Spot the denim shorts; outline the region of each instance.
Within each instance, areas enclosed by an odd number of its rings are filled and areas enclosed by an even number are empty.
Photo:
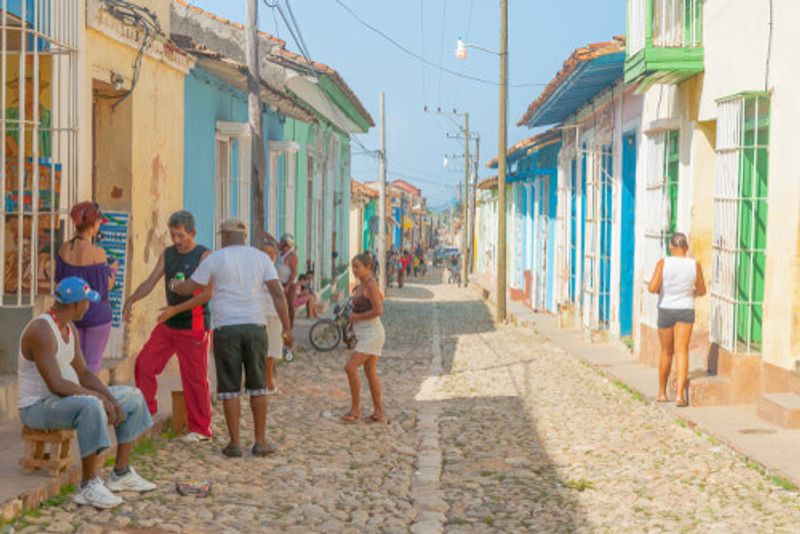
[[[81,458],[104,450],[111,445],[108,429],[108,420],[102,401],[95,396],[77,395],[62,397],[51,395],[30,406],[20,409],[20,420],[26,427],[43,430],[64,430],[73,429],[77,430],[78,440]],[[117,399],[126,415],[125,421],[115,428],[117,443],[129,443],[152,426],[153,422],[141,391],[137,388],[128,386],[110,386],[108,391]]]
[[[244,370],[246,393],[251,396],[267,395],[266,382],[267,333],[265,325],[248,324],[219,327],[213,331],[213,346],[214,358],[217,376],[217,397],[221,400],[234,399],[241,395],[242,374]]]
[[[658,308],[658,328],[672,328],[677,323],[682,323],[693,324],[695,321],[695,309],[666,309]]]

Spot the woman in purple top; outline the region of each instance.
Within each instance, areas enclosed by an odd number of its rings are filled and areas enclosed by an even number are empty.
[[[89,369],[96,374],[100,372],[103,355],[108,342],[111,328],[112,313],[108,294],[113,285],[118,266],[115,262],[109,262],[104,250],[93,243],[104,219],[98,205],[93,202],[80,202],[72,208],[70,215],[76,227],[76,235],[62,246],[56,261],[55,283],[65,278],[75,276],[82,278],[88,282],[92,289],[100,293],[102,299],[96,303],[91,303],[89,309],[82,320],[74,324],[78,330],[80,345]]]

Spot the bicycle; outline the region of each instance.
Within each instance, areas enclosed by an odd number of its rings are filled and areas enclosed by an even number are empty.
[[[334,308],[334,314],[333,318],[326,318],[320,319],[313,324],[309,332],[309,340],[312,346],[319,352],[328,352],[337,348],[343,340],[349,349],[353,349],[355,346],[356,338],[349,320],[352,310],[352,305],[349,298],[341,304],[337,304]]]

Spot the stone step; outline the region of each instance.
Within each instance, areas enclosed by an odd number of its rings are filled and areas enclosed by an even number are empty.
[[[795,429],[800,428],[800,395],[794,393],[784,392],[777,393],[764,393],[760,395],[757,405],[757,413],[761,418],[785,428]]]
[[[733,389],[733,385],[729,380],[715,376],[706,376],[702,377],[689,379],[689,401],[690,405],[696,407],[726,405],[731,403],[731,397]]]

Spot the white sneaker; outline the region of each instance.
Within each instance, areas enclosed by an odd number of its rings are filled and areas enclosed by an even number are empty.
[[[195,432],[190,432],[182,437],[181,440],[186,443],[195,443],[205,441],[209,441],[211,437]]]
[[[129,467],[129,472],[123,476],[117,477],[113,472],[106,483],[109,490],[116,491],[127,491],[146,492],[151,491],[157,488],[156,484],[153,483],[146,480],[137,474],[133,467]]]
[[[123,499],[115,495],[107,488],[98,476],[90,481],[83,487],[79,489],[72,499],[75,504],[82,505],[90,505],[100,509],[108,509],[113,508],[123,503]]]

